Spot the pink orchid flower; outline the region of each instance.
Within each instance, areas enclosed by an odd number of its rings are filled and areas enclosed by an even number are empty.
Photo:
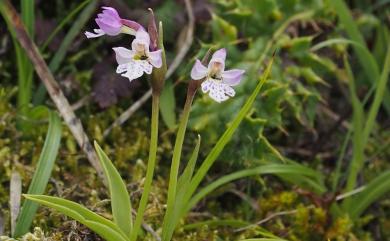
[[[231,87],[239,84],[245,71],[244,70],[236,69],[225,71],[226,50],[224,49],[220,49],[214,53],[207,67],[206,67],[197,59],[193,67],[191,72],[191,76],[193,80],[197,80],[204,79],[201,85],[202,93],[208,93],[210,97],[214,100],[219,103],[226,100],[235,95],[235,90]]]
[[[145,30],[141,29],[136,32],[136,37],[133,41],[131,50],[123,47],[119,47],[113,48],[116,54],[116,58],[118,65],[116,72],[127,78],[131,81],[138,78],[142,76],[144,72],[151,75],[153,67],[158,68],[162,67],[162,61],[161,50],[153,51],[149,51],[150,41],[150,36]]]
[[[125,33],[135,35],[136,31],[143,28],[141,25],[134,21],[129,20],[120,18],[119,14],[114,8],[108,7],[102,7],[104,10],[98,16],[95,20],[97,24],[100,28],[98,29],[94,29],[94,33],[86,31],[85,34],[87,38],[94,38],[99,37],[104,35],[115,36],[121,33]]]

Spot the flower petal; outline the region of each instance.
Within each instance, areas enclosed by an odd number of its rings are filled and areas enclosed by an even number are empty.
[[[236,69],[232,69],[234,70],[224,71],[222,74],[223,83],[227,84],[231,86],[234,86],[239,84],[241,80],[243,75],[245,72],[245,70]]]
[[[149,63],[152,65],[156,68],[161,68],[162,64],[162,50],[156,50],[158,51],[149,52],[148,55],[149,59]]]
[[[203,93],[208,93],[209,96],[214,100],[219,103],[226,100],[235,95],[235,92],[233,88],[228,85],[211,79],[208,79],[201,84],[201,88]]]
[[[104,13],[108,14],[109,15],[114,18],[119,19],[120,19],[120,17],[118,13],[115,8],[103,6],[102,8],[104,9],[103,12]]]
[[[131,81],[138,78],[142,76],[144,72],[148,74],[150,74],[152,71],[153,66],[148,63],[147,61],[143,60],[131,60],[130,62],[123,64],[118,65],[117,69],[117,73],[122,73],[121,76],[123,76],[127,78]]]
[[[217,62],[221,64],[221,66],[219,67],[221,71],[223,71],[225,67],[226,53],[226,49],[224,48],[218,50],[213,54],[208,66],[208,68],[210,71],[213,67],[214,62]]]
[[[203,82],[202,81],[201,88],[203,93],[207,93],[210,89],[210,87],[212,84],[212,82],[208,80],[207,80]]]
[[[103,30],[99,29],[94,29],[94,33],[86,31],[84,34],[85,34],[87,38],[95,38],[100,37],[106,34],[105,33]]]
[[[149,52],[150,38],[150,37],[148,33],[143,29],[139,29],[136,33],[136,38],[133,40],[132,45],[132,49],[135,50],[137,46],[137,44],[141,44],[145,46],[145,51]]]
[[[131,62],[133,60],[134,52],[134,51],[128,49],[123,47],[117,47],[113,48],[116,54],[116,59],[119,65]]]
[[[114,36],[115,36],[119,34],[121,30],[121,26],[123,25],[119,24],[120,25],[115,24],[115,22],[106,21],[99,18],[96,18],[95,21],[102,31],[103,30],[107,35]]]
[[[206,77],[208,69],[197,59],[191,71],[191,78],[195,80],[198,80],[203,78]]]
[[[211,60],[216,59],[220,59],[224,61],[226,60],[226,50],[227,49],[224,48],[220,49],[215,52],[214,53],[212,56]]]

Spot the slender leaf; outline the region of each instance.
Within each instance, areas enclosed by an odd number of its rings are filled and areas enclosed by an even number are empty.
[[[375,122],[380,106],[381,103],[384,98],[387,84],[389,78],[390,66],[390,45],[388,45],[385,61],[381,75],[375,91],[374,99],[369,111],[365,125],[364,129],[363,140],[363,145],[365,145],[366,144],[374,126]]]
[[[182,201],[190,183],[194,170],[198,156],[200,145],[201,139],[199,135],[197,141],[196,146],[186,167],[178,180],[177,191],[175,199],[174,207],[171,213],[166,213],[164,219],[167,223],[163,228],[163,237],[170,237],[173,233],[176,226],[180,219],[180,212],[184,207],[186,203]]]
[[[49,64],[49,68],[51,72],[55,73],[61,65],[70,46],[74,41],[74,39],[78,36],[85,24],[89,19],[95,10],[98,2],[97,0],[92,0],[79,15],[77,19],[74,22],[68,33],[66,35],[59,48],[51,60]],[[43,84],[41,84],[38,89],[35,95],[33,101],[35,105],[40,104],[45,100],[46,90]]]
[[[63,29],[66,24],[72,20],[74,16],[86,6],[91,0],[86,0],[78,4],[78,6],[74,9],[64,18],[61,21],[56,27],[50,34],[49,36],[43,44],[41,48],[40,48],[42,52],[46,49],[46,47],[50,44],[53,39],[58,33],[59,31]]]
[[[176,107],[174,91],[174,86],[172,82],[170,81],[166,81],[164,89],[162,91],[160,99],[161,103],[160,108],[161,115],[164,122],[170,130],[174,128],[176,124],[176,120],[175,107]]]
[[[115,223],[121,228],[124,233],[130,235],[132,228],[132,223],[131,206],[130,197],[125,184],[116,168],[114,166],[111,161],[108,157],[95,141],[94,145],[105,174],[106,178],[108,181],[110,193],[112,211]]]
[[[68,200],[56,197],[47,196],[43,195],[24,195],[25,198],[43,205],[47,206],[56,210],[61,213],[66,215],[85,225],[95,232],[109,241],[128,241],[128,239],[121,229],[115,224],[111,221],[91,211],[79,204]]]
[[[350,11],[348,7],[344,1],[336,0],[332,0],[330,1],[334,8],[349,37],[352,40],[363,46],[367,49],[366,44],[362,35],[359,31],[358,27],[355,20],[354,20]],[[367,58],[367,56],[362,49],[354,46],[354,48],[360,63],[365,72],[367,79],[373,84],[379,81],[380,77],[379,67],[376,61],[371,61],[371,58]],[[386,97],[383,102],[384,107],[385,107],[388,114],[390,113],[390,92],[386,87]]]
[[[42,151],[39,158],[32,180],[28,190],[28,194],[43,194],[45,190],[53,169],[54,165],[58,153],[61,137],[62,129],[60,117],[53,111],[49,111],[49,126],[48,130]],[[17,221],[14,235],[17,237],[27,233],[31,225],[33,219],[37,210],[38,206],[37,204],[27,200],[23,204],[22,208]]]
[[[222,177],[203,188],[191,199],[186,208],[187,211],[193,207],[203,198],[208,194],[213,191],[217,188],[225,184],[238,179],[246,177],[255,175],[272,174],[292,174],[304,176],[309,177],[314,181],[320,174],[307,167],[299,166],[292,164],[268,164],[270,165],[265,165],[254,168],[239,171]]]
[[[381,174],[370,182],[363,191],[355,196],[351,197],[351,202],[353,205],[349,207],[348,211],[352,219],[357,219],[364,211],[368,207],[374,202],[381,197],[386,194],[390,192],[390,171],[386,171]]]

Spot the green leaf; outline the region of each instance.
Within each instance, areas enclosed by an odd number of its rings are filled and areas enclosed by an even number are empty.
[[[186,190],[189,183],[192,177],[196,163],[197,160],[200,147],[201,138],[199,134],[198,137],[195,148],[193,152],[187,165],[182,174],[178,180],[178,192],[185,190]]]
[[[390,192],[390,171],[386,171],[381,174],[364,187],[366,188],[360,193],[352,197],[350,201],[353,205],[351,205],[347,211],[350,215],[352,219],[357,219],[364,211],[368,207],[374,202],[384,195]]]
[[[53,74],[55,73],[61,65],[61,64],[65,57],[67,52],[70,48],[70,46],[74,41],[74,40],[80,33],[83,28],[84,28],[85,24],[89,19],[96,9],[98,1],[96,0],[92,0],[84,9],[79,15],[77,19],[74,21],[72,26],[64,38],[59,48],[55,53],[49,64],[49,68]],[[33,99],[34,104],[39,104],[43,102],[46,94],[46,90],[43,84],[41,84],[36,92],[34,96],[34,101]]]
[[[39,158],[31,183],[28,190],[28,194],[43,194],[46,188],[48,182],[51,175],[54,164],[58,153],[61,137],[62,130],[61,121],[57,114],[53,111],[49,111],[49,126],[42,151]],[[28,232],[30,228],[33,219],[36,213],[38,206],[37,204],[27,200],[23,204],[23,205],[17,221],[14,236],[18,237]]]
[[[166,81],[164,89],[162,91],[160,98],[160,112],[163,120],[169,129],[173,129],[175,127],[176,123],[176,117],[175,110],[176,104],[175,100],[174,87],[171,81]]]
[[[364,39],[362,35],[359,31],[358,27],[352,16],[351,12],[349,11],[348,7],[344,1],[336,0],[332,0],[330,1],[339,17],[340,21],[344,26],[345,29],[348,34],[350,39],[365,47],[367,51],[354,47],[356,54],[361,65],[365,72],[367,78],[374,86],[378,82],[380,78],[380,74],[378,65],[376,61],[370,60],[375,58],[371,55],[371,58],[367,58],[367,56],[365,52],[369,51],[365,43]],[[383,104],[388,114],[390,113],[390,92],[386,87],[386,97],[383,102]]]
[[[177,189],[175,200],[174,207],[170,213],[166,212],[167,217],[163,217],[165,221],[166,219],[166,223],[163,227],[163,238],[171,237],[173,233],[176,226],[180,220],[180,210],[182,210],[186,203],[183,201],[184,195],[190,183],[194,170],[198,156],[200,145],[201,139],[198,135],[198,139],[194,150],[187,165],[182,174],[178,180]]]
[[[213,191],[217,188],[225,184],[238,179],[246,177],[255,175],[274,174],[293,174],[297,177],[302,176],[308,178],[318,185],[320,185],[316,180],[320,174],[319,174],[311,169],[303,166],[299,166],[295,164],[268,164],[270,165],[265,165],[254,168],[247,169],[232,173],[233,174],[226,175],[220,178],[203,188],[190,200],[186,208],[187,211],[193,207],[203,198],[208,194]]]
[[[25,198],[43,205],[47,206],[56,210],[61,213],[66,215],[85,225],[93,231],[102,237],[110,241],[128,241],[128,239],[121,229],[115,224],[111,221],[91,211],[79,204],[68,200],[56,197],[47,196],[43,195],[24,195]]]
[[[109,158],[95,141],[94,143],[97,154],[104,171],[105,176],[108,181],[110,193],[112,211],[113,215],[114,221],[121,229],[125,233],[129,235],[132,230],[132,221],[131,206],[130,197],[125,184],[116,168],[114,166]]]

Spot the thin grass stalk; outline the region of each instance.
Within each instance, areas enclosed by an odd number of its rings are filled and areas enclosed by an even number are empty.
[[[144,188],[139,205],[136,217],[133,228],[133,231],[130,236],[130,241],[136,241],[140,230],[144,214],[147,204],[149,196],[151,189],[154,172],[155,168],[157,148],[158,136],[158,131],[159,109],[159,94],[153,94],[152,99],[152,111],[151,130],[151,134],[149,154],[147,169],[144,186]]]
[[[177,184],[180,161],[184,139],[191,107],[194,97],[194,93],[188,93],[187,96],[181,119],[178,130],[173,152],[172,162],[171,165],[169,183],[168,190],[167,207],[167,211],[164,217],[163,226],[163,232],[162,241],[169,241],[168,233],[164,232],[167,228],[169,226],[169,222],[171,222],[175,206],[175,200],[177,188]]]

